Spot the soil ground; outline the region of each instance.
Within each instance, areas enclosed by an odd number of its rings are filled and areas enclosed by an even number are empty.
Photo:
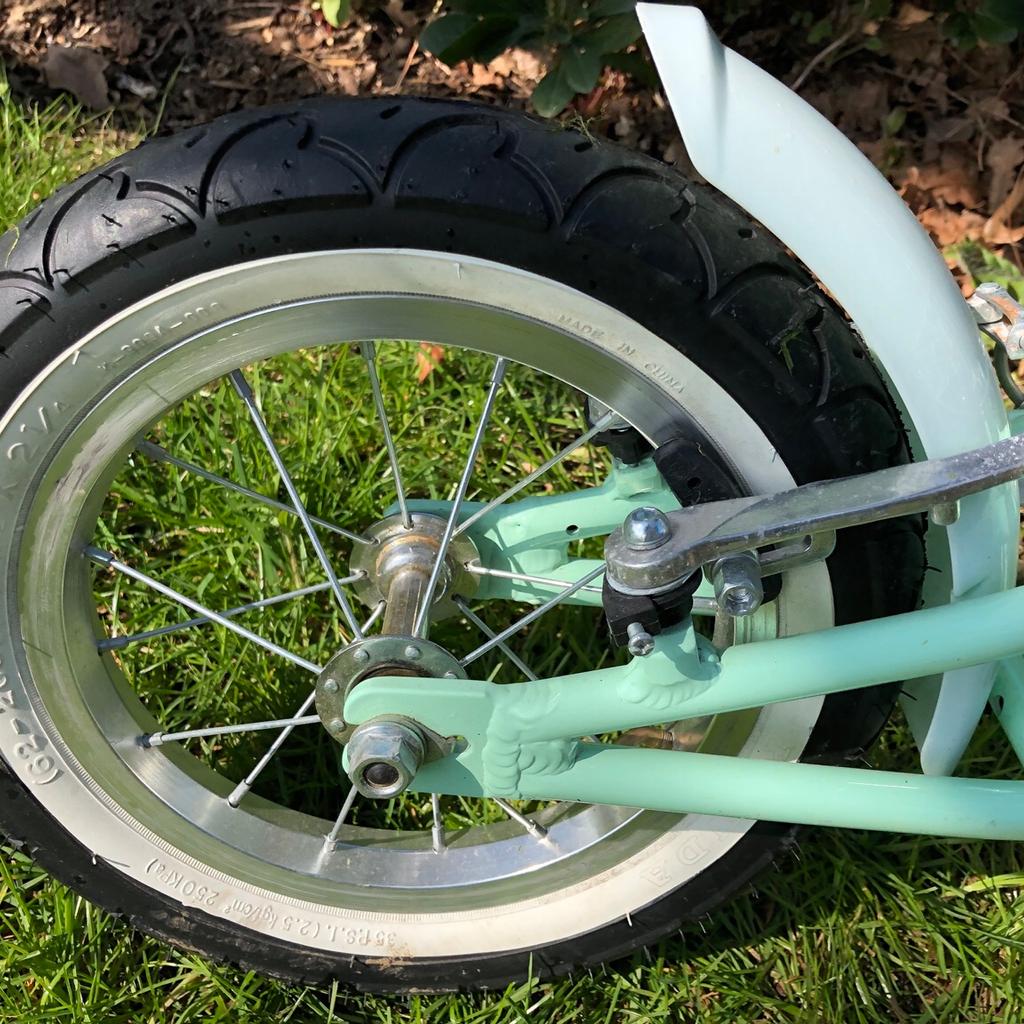
[[[61,82],[87,104],[112,107],[117,117],[150,125],[159,117],[162,130],[191,125],[232,110],[322,94],[418,94],[468,97],[485,102],[528,108],[532,87],[544,72],[544,56],[514,49],[488,64],[465,62],[450,68],[419,48],[415,39],[436,5],[432,0],[389,0],[359,5],[349,23],[334,31],[308,0],[73,0],[4,0],[0,5],[0,55],[15,93],[46,100]],[[728,44],[794,87],[854,140],[893,181],[941,247],[975,238],[1022,266],[1019,245],[1024,232],[1024,50],[1022,43],[961,50],[943,35],[941,16],[928,4],[896,3],[886,19],[865,21],[862,4],[741,2],[703,4],[712,24]],[[577,100],[566,116],[584,118],[592,134],[608,136],[687,168],[686,155],[662,95],[610,70],[597,90]]]

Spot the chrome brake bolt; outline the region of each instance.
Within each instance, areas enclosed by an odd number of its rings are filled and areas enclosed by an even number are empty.
[[[633,622],[627,628],[627,649],[633,657],[645,657],[653,652],[655,645],[654,638],[647,632],[642,624],[638,622]]]
[[[632,510],[623,523],[623,536],[626,543],[632,550],[646,550],[658,547],[665,543],[671,535],[671,526],[667,516],[658,509],[651,506],[645,506]]]
[[[763,590],[759,562],[757,556],[749,551],[721,558],[712,566],[711,577],[717,601],[720,609],[731,616],[740,617],[752,614],[759,608],[763,600]]]

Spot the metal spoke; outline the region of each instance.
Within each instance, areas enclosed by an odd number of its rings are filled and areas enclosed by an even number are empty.
[[[547,835],[547,830],[537,822],[523,815],[504,800],[496,797],[490,797],[504,812],[507,816],[518,823],[523,827],[535,838],[539,840],[544,839]]]
[[[490,639],[494,639],[496,635],[484,621],[471,610],[463,598],[456,596],[452,599],[468,620]],[[498,647],[528,680],[536,681],[539,677],[502,641]]]
[[[381,615],[384,611],[386,607],[386,601],[380,601],[362,625],[362,630],[365,635],[368,631]]]
[[[474,575],[491,577],[558,588],[563,590],[572,585],[571,581],[485,567],[476,562],[472,562],[465,565],[466,570]],[[693,600],[693,613],[699,615],[714,615],[718,613],[718,604],[714,598],[695,596]],[[584,586],[578,591],[582,593],[603,594],[602,588],[597,586]]]
[[[589,429],[528,475],[476,511],[456,528],[453,536],[458,536],[494,508],[503,503],[561,462],[570,454],[588,442],[598,433],[619,417],[613,412],[609,411],[598,419]]]
[[[601,563],[578,580],[543,604],[538,606],[500,633],[495,635],[460,661],[461,666],[468,665],[493,648],[499,645],[556,606],[605,571],[605,565]]]
[[[426,637],[430,610],[439,579],[444,566],[445,557],[457,523],[462,504],[491,413],[507,368],[507,360],[498,357],[491,376],[490,385],[462,475],[460,479],[432,570],[414,626],[413,635]]]
[[[435,793],[431,793],[432,820],[432,846],[435,853],[442,853],[446,848],[446,842],[442,816],[441,815],[439,794]]]
[[[360,345],[367,368],[374,402],[380,422],[387,452],[393,474],[402,521],[406,529],[412,529],[412,518],[407,506],[405,493],[400,471],[397,454],[383,402],[383,396],[375,362],[375,343],[371,341],[363,341]]]
[[[333,592],[355,638],[361,639],[363,634],[313,524],[256,403],[254,393],[240,370],[229,373],[229,379],[248,410],[254,426],[269,454],[314,550],[332,586]]]
[[[223,735],[269,730],[289,725],[310,725],[319,723],[321,720],[318,715],[310,715],[299,720],[291,719],[281,719],[234,725],[227,725],[176,732],[157,732],[140,737],[141,744],[145,747],[156,747],[167,743],[191,739]]]
[[[172,465],[273,509],[298,517],[298,512],[287,504],[271,497],[252,490],[187,461],[173,455],[160,446],[148,441],[140,441],[135,450],[156,461]],[[345,537],[357,543],[368,544],[373,543],[372,539],[344,528],[330,521],[311,515],[310,520],[318,526]]]
[[[113,555],[88,545],[83,551],[92,561],[121,573],[149,587],[162,595],[194,612],[204,618],[299,666],[316,675],[322,673],[322,667],[311,662],[260,636],[255,633],[161,583],[149,575],[118,560]]]
[[[237,807],[244,796],[250,791],[256,780],[296,727],[302,724],[307,712],[314,701],[316,692],[314,688],[292,718],[288,723],[250,773],[235,788],[229,796],[227,801],[230,806]]]
[[[494,569],[480,565],[478,562],[470,562],[465,567],[467,571],[475,575],[486,576],[559,588],[563,590],[573,585],[573,581],[569,581],[527,574],[505,570]],[[602,594],[602,587],[592,586],[579,587],[580,592]]]
[[[98,651],[119,650],[132,644],[210,623],[212,620],[204,616],[199,616],[181,622],[129,635],[110,637],[98,641],[97,645]],[[249,611],[269,607],[331,588],[329,581],[317,584],[284,593],[235,607],[220,613],[227,618],[234,617]],[[359,573],[341,580],[342,583],[353,582],[361,578],[363,574]]]
[[[349,791],[347,795],[337,818],[330,832],[325,838],[324,848],[333,847],[336,843],[341,830],[354,803],[358,793],[354,786]]]

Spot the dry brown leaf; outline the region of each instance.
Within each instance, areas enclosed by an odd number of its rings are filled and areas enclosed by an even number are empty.
[[[1024,200],[1024,170],[1017,178],[1013,187],[1007,196],[994,211],[983,227],[982,236],[984,240],[992,244],[1015,244],[1024,238],[1024,227],[1014,228],[1009,224],[1014,214]]]
[[[543,64],[537,56],[529,51],[518,48],[512,48],[491,61],[489,66],[496,73],[505,77],[516,76],[522,80],[536,82],[542,77],[544,71]]]
[[[103,73],[108,63],[98,52],[87,48],[50,45],[40,66],[48,85],[52,88],[65,90],[71,93],[85,106],[98,110],[109,106],[108,87]]]
[[[971,112],[983,118],[993,118],[1005,121],[1010,115],[1010,108],[1008,102],[997,95],[985,95],[971,103]]]
[[[938,165],[914,166],[908,168],[900,182],[900,191],[905,194],[910,188],[930,194],[930,198],[945,204],[977,209],[982,205],[981,195],[977,189],[977,171],[965,153],[947,147],[943,151]]]
[[[842,126],[845,131],[859,134],[864,131],[877,132],[891,109],[889,95],[888,83],[881,79],[869,78],[860,82],[856,88],[846,90],[838,98],[838,112]]]
[[[1017,178],[1017,171],[1024,159],[1024,138],[1009,135],[992,142],[985,155],[985,163],[991,172],[991,176],[989,184],[987,209],[995,211],[1010,193]]]
[[[444,356],[444,347],[426,342],[420,342],[416,356],[417,376],[418,383],[423,383],[426,379],[440,364]]]
[[[923,9],[912,3],[904,2],[900,7],[896,20],[900,26],[906,27],[922,23],[932,18],[932,12]]]
[[[479,63],[473,63],[471,73],[472,83],[477,87],[497,86],[501,84],[501,79],[491,66]]]
[[[982,237],[985,224],[984,217],[972,211],[958,212],[947,208],[943,209],[932,207],[918,213],[918,220],[933,236],[938,246],[942,248],[955,244],[965,239],[978,239]]]

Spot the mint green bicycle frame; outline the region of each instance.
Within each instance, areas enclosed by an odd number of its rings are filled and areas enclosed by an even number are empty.
[[[429,792],[614,803],[677,812],[985,838],[1024,839],[1024,782],[949,778],[989,700],[1019,756],[1024,754],[1024,602],[1024,589],[1013,589],[1018,533],[1018,488],[1005,485],[964,499],[958,523],[929,529],[929,560],[943,565],[945,586],[927,591],[922,611],[798,636],[739,644],[719,658],[688,622],[658,638],[655,654],[622,667],[503,687],[475,680],[372,678],[354,688],[345,706],[346,719],[356,724],[380,716],[405,716],[442,736],[460,737],[458,752],[423,766],[413,788]],[[918,458],[940,457],[990,444],[1011,432],[1001,398],[971,315],[930,240],[881,175],[838,131],[787,88],[718,42],[697,9],[641,2],[637,10],[669,100],[697,170],[779,236],[825,283],[854,320],[902,410]],[[921,750],[922,775],[803,763],[784,763],[584,742],[579,737],[897,681],[916,699],[905,706]],[[675,507],[650,467],[639,466],[584,494],[509,505],[475,523],[469,533],[494,566],[502,550],[511,570],[555,580],[576,580],[598,563],[559,557],[567,501],[582,537],[606,532],[639,503]],[[487,578],[479,595],[539,601],[556,593],[557,586]],[[596,589],[573,595],[576,602],[600,604]],[[445,512],[446,505],[424,503],[423,511]]]
[[[998,661],[1002,671],[991,702],[1019,755],[1024,751],[1024,634],[1007,625],[1024,621],[1024,587],[942,606],[797,636],[746,643],[729,648],[722,656],[687,622],[657,637],[655,653],[622,666],[505,686],[472,679],[368,678],[352,690],[345,705],[346,719],[355,725],[378,717],[405,717],[442,736],[460,738],[457,752],[423,766],[413,789],[458,795],[612,803],[668,811],[984,838],[1024,839],[1024,782],[949,778],[810,764],[762,761],[699,753],[645,749],[582,741],[582,737],[815,696]],[[493,511],[479,522],[474,540],[483,547],[495,535],[533,537],[528,556],[542,560],[545,550],[535,545],[547,535],[564,540],[564,513],[552,515],[549,499],[529,499]],[[648,469],[642,465],[613,476],[603,487],[565,497],[586,532],[634,501]],[[558,591],[554,586],[488,580],[485,585],[521,599],[538,601]],[[554,579],[578,579],[596,563],[573,559],[548,572]],[[598,594],[578,593],[577,603],[601,604]],[[668,499],[652,487],[645,500]],[[421,503],[440,513],[442,503]],[[522,572],[526,550],[514,565]]]

